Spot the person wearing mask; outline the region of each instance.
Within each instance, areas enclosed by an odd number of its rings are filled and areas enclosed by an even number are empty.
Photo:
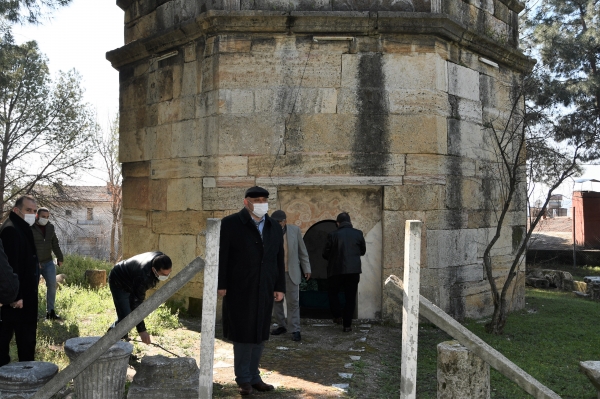
[[[233,342],[235,379],[241,395],[248,395],[255,391],[272,391],[274,386],[263,382],[260,376],[259,365],[265,341],[269,339],[269,332],[274,300],[279,301],[283,300],[285,289],[283,234],[281,226],[267,215],[269,192],[263,188],[255,186],[247,190],[243,200],[244,208],[239,212],[222,219],[220,234],[218,295],[223,298],[222,312],[223,334],[225,338]]]
[[[4,304],[0,309],[2,323],[0,323],[0,367],[10,363],[9,349],[13,334],[16,340],[18,358],[20,362],[34,360],[36,341],[38,301],[39,265],[31,226],[34,224],[37,207],[36,201],[33,197],[26,195],[18,198],[6,221],[0,227],[0,236],[8,262],[19,278],[19,288],[15,300],[8,305]]]
[[[168,256],[161,252],[147,252],[135,256],[117,263],[110,272],[108,277],[109,287],[112,295],[118,318],[111,327],[112,329],[142,303],[145,299],[146,291],[151,288],[155,287],[158,282],[167,280],[171,273],[172,269],[172,261]],[[136,327],[139,335],[142,341],[147,344],[151,344],[151,338],[146,329],[143,319]],[[123,339],[128,339],[128,335],[126,335]]]
[[[327,274],[328,278],[328,296],[333,319],[336,324],[343,324],[343,333],[352,331],[351,325],[356,303],[357,292],[361,271],[361,258],[366,252],[366,245],[362,231],[353,228],[349,214],[344,212],[337,215],[336,222],[338,229],[329,233],[322,255],[328,262]],[[338,295],[341,289],[345,294],[345,305],[342,310]]]
[[[64,260],[55,231],[54,225],[49,222],[50,211],[45,207],[41,207],[37,209],[36,220],[32,228],[36,248],[41,267],[41,274],[44,278],[47,289],[46,319],[51,320],[62,320],[55,312],[56,284],[56,266],[52,257],[52,252],[56,257],[59,268]]]
[[[274,303],[274,313],[278,326],[277,328],[271,331],[271,335],[279,335],[285,333],[290,329],[292,332],[292,341],[301,341],[300,324],[299,287],[303,274],[306,280],[310,280],[311,271],[308,253],[299,227],[294,225],[288,225],[285,212],[281,210],[276,210],[270,217],[279,223],[283,229],[284,245],[284,255],[286,282],[286,292],[285,299],[287,307],[287,323],[284,311],[283,301]]]

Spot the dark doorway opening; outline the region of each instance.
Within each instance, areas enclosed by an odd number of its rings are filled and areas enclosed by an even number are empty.
[[[327,261],[322,257],[322,253],[327,241],[327,235],[338,228],[334,220],[325,220],[317,223],[310,227],[304,236],[304,240],[309,256],[311,268],[311,279],[307,282],[303,277],[300,287],[300,312],[301,318],[330,318],[331,316],[327,291]],[[345,303],[344,294],[340,292],[340,300],[343,305]]]

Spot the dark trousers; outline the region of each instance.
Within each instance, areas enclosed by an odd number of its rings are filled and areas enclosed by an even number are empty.
[[[245,383],[255,384],[261,381],[259,368],[259,364],[264,347],[264,341],[259,344],[249,343],[241,343],[233,342],[234,358],[234,370],[236,383],[240,384]]]
[[[133,301],[130,293],[126,292],[115,286],[109,282],[109,285],[117,314],[117,320],[115,324],[119,323],[121,321],[132,312],[132,303]]]
[[[4,320],[0,323],[0,367],[10,363],[11,359],[9,354],[10,344],[14,334],[17,346],[18,358],[19,362],[28,361],[33,361],[35,354],[36,340],[37,320],[25,321],[19,318],[19,313],[24,311],[21,309],[5,309],[2,315]],[[7,313],[11,313],[9,316]]]
[[[343,317],[343,327],[349,327],[351,326],[356,304],[357,290],[360,279],[360,274],[356,273],[351,274],[344,274],[332,276],[328,278],[328,295],[330,307],[333,318]],[[342,289],[345,294],[345,307],[342,309],[339,299],[338,294]]]

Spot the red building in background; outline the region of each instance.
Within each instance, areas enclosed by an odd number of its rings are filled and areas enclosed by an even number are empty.
[[[580,191],[574,191],[572,201],[575,230],[575,241],[576,245],[588,248],[600,248],[600,191],[586,190],[581,189]],[[575,183],[582,183],[591,182],[589,183],[600,182],[600,180],[590,179],[578,179]]]

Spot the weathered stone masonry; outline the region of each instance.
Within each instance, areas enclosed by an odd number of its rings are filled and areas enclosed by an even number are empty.
[[[157,249],[170,254],[177,270],[198,255],[204,256],[205,222],[208,217],[221,217],[239,211],[245,189],[258,183],[272,191],[271,209],[285,209],[289,222],[298,224],[304,233],[314,222],[333,218],[341,211],[350,211],[356,227],[365,232],[369,246],[359,293],[359,317],[393,316],[398,311],[382,295],[382,283],[389,274],[402,275],[404,222],[409,219],[423,220],[422,293],[456,317],[488,315],[492,307],[481,259],[487,238],[495,224],[494,209],[498,209],[497,178],[490,170],[496,160],[485,123],[499,123],[509,110],[511,90],[519,74],[531,67],[529,61],[517,49],[517,15],[524,6],[513,0],[456,1],[383,0],[379,2],[359,0],[284,1],[280,0],[117,0],[117,4],[125,11],[125,45],[106,56],[120,72],[120,155],[124,176],[124,256]],[[505,279],[515,244],[525,223],[525,204],[517,203],[511,213],[502,240],[492,254],[498,281]],[[180,293],[182,297],[202,298],[201,275]],[[524,291],[522,282],[517,288],[514,306],[521,307]]]

